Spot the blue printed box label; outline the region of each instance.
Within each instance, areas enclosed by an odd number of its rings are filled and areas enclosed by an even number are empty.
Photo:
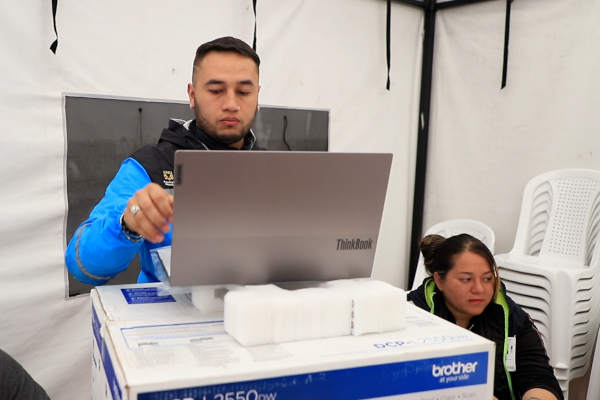
[[[156,303],[175,302],[176,300],[170,295],[160,295],[158,292],[158,288],[154,287],[142,287],[138,288],[125,288],[121,289],[122,292],[128,304],[145,304]]]
[[[467,354],[395,363],[312,373],[211,386],[189,388],[140,394],[137,400],[275,400],[279,399],[292,400],[321,399],[349,400],[385,398],[409,398],[404,395],[421,392],[440,391],[464,394],[464,398],[476,396],[477,391],[468,388],[479,385],[479,390],[484,390],[487,383],[488,371],[488,352]]]

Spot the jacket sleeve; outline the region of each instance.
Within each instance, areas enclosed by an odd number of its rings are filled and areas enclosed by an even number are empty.
[[[50,400],[45,390],[40,386],[17,360],[2,350],[0,350],[0,395],[2,399],[9,399],[22,400],[27,399],[46,400]]]
[[[540,334],[529,315],[527,315],[517,335],[516,346],[516,358],[517,370],[512,374],[513,378],[513,383],[521,394],[532,388],[540,388],[545,389],[551,392],[559,399],[564,399],[562,391],[551,366]]]
[[[117,274],[125,270],[136,254],[144,241],[136,243],[130,241],[125,235],[120,226],[120,218],[126,206],[127,202],[137,191],[150,183],[150,178],[142,166],[135,160],[128,158],[122,164],[118,172],[106,190],[105,195],[92,211],[88,219],[79,226],[69,243],[65,255],[65,260],[67,268],[74,277],[81,282],[93,285],[101,285],[106,283]]]

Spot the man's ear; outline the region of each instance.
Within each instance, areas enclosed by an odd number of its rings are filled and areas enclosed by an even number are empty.
[[[194,87],[192,83],[188,83],[187,90],[188,95],[189,99],[189,105],[191,109],[194,109],[195,103],[195,94]]]

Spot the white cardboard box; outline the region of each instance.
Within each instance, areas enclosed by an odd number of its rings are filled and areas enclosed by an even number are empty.
[[[432,399],[461,400],[492,399],[494,343],[438,318],[409,304],[407,308],[407,327],[403,330],[379,334],[370,334],[247,347],[240,346],[223,328],[222,313],[202,314],[185,294],[162,295],[158,284],[97,287],[92,291],[94,347],[93,354],[93,392],[95,400],[284,400],[333,399],[338,400],[379,399],[426,400]]]

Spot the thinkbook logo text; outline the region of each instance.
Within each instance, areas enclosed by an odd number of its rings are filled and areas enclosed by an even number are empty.
[[[337,239],[337,250],[361,250],[372,249],[372,245],[373,241],[372,239],[365,240],[357,239]]]

